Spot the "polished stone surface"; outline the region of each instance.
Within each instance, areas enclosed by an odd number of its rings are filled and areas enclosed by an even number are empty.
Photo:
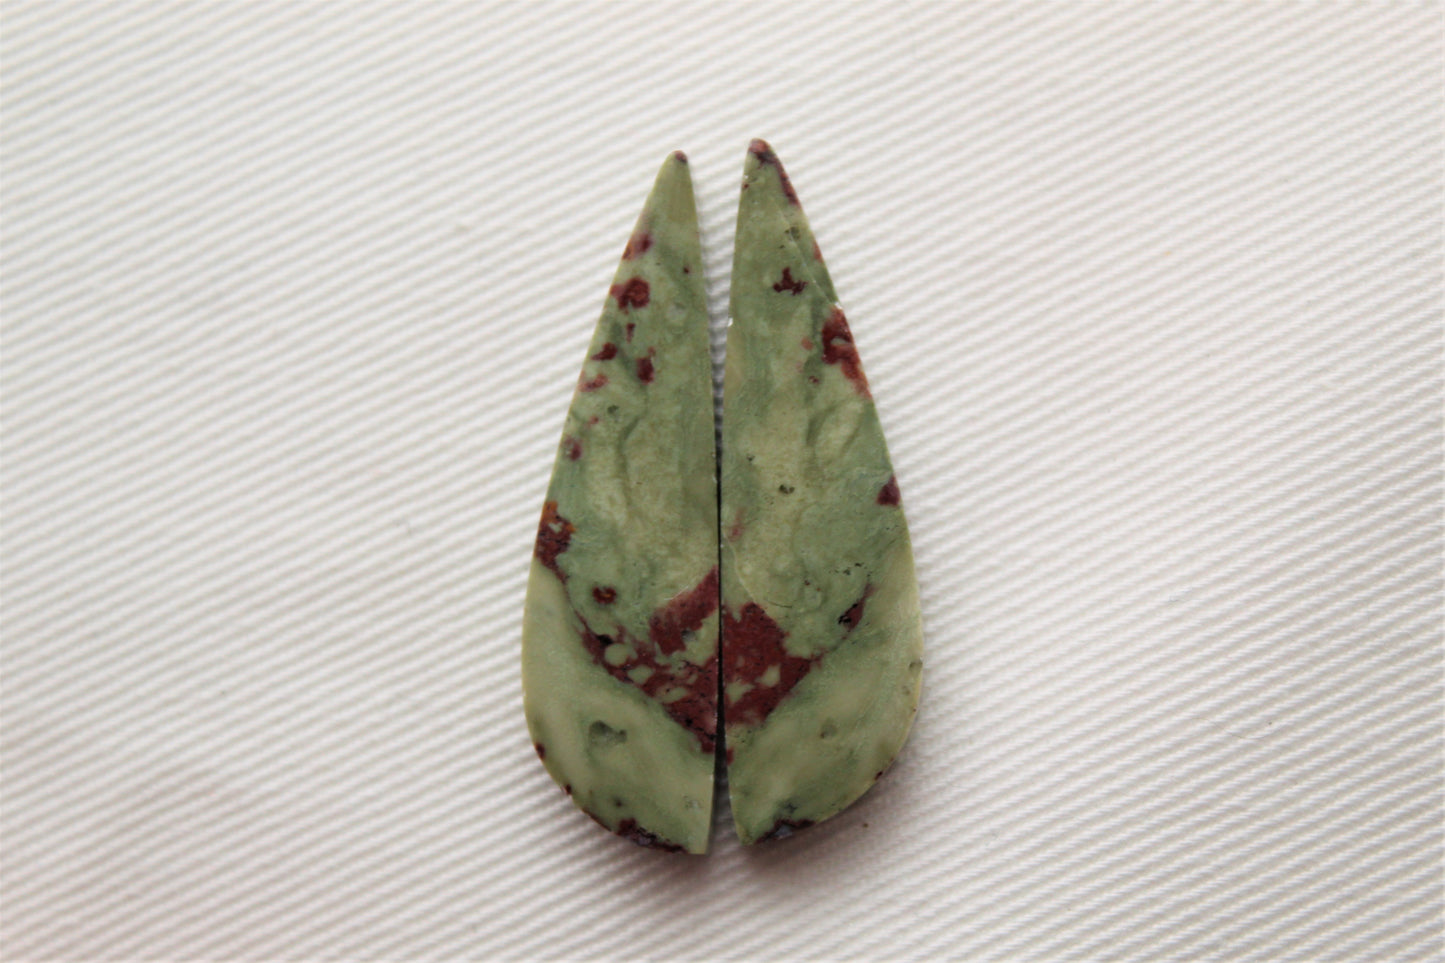
[[[523,629],[523,679],[528,727],[546,769],[582,810],[610,830],[645,845],[705,853],[711,820],[717,716],[718,536],[711,367],[697,218],[688,164],[680,151],[666,160],[622,257],[571,403],[546,497],[531,567]]]
[[[922,631],[912,552],[898,487],[868,384],[845,316],[799,201],[780,162],[766,142],[754,141],[747,156],[737,223],[724,388],[721,472],[723,641],[722,658],[730,798],[737,831],[744,843],[793,831],[837,814],[871,787],[902,747],[917,709],[922,669]]]

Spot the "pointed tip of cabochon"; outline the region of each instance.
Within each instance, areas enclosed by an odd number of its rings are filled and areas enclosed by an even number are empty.
[[[674,179],[679,179],[691,185],[690,165],[685,153],[679,149],[668,154],[661,167],[658,174],[658,182],[670,182]]]
[[[781,190],[789,203],[795,206],[800,206],[800,202],[786,171],[771,146],[762,138],[754,138],[749,145],[745,177],[755,171],[764,167],[770,166],[776,169]]]
[[[679,150],[668,154],[657,174],[652,191],[648,198],[644,216],[655,213],[657,208],[680,203],[692,204],[693,191],[690,167],[683,152]]]
[[[679,246],[690,263],[696,263],[700,258],[696,203],[690,167],[681,150],[669,153],[658,171],[621,258],[623,262],[633,261],[648,251],[659,239],[658,233],[664,224],[671,224],[677,233],[672,236],[671,243]]]

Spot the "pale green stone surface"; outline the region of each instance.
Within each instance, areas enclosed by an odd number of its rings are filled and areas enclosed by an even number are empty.
[[[664,164],[618,270],[567,417],[530,573],[523,630],[523,679],[527,724],[548,771],[582,809],[611,829],[640,842],[706,852],[711,819],[716,715],[717,580],[717,521],[713,409],[708,327],[696,213],[688,165],[678,153]],[[647,287],[646,303],[641,305],[639,282]]]
[[[917,708],[922,668],[922,633],[911,545],[881,427],[830,278],[783,169],[767,145],[756,141],[748,154],[738,217],[724,386],[721,475],[723,645],[722,656],[730,797],[737,832],[744,843],[834,816],[866,791],[893,760],[905,740]]]

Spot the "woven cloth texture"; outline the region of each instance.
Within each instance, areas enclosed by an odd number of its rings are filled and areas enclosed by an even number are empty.
[[[1441,5],[1433,4],[650,3],[6,4],[0,10],[3,507],[3,780],[0,784],[0,955],[7,959],[1428,959],[1442,953],[1442,658]],[[749,138],[767,137],[789,168],[834,274],[880,407],[916,543],[927,643],[924,702],[911,740],[890,775],[846,814],[784,842],[743,850],[719,808],[713,855],[695,860],[646,851],[605,834],[573,810],[533,757],[520,706],[519,633],[528,557],[562,419],[617,257],[665,152],[687,150],[699,192],[715,343],[721,346],[738,179]]]

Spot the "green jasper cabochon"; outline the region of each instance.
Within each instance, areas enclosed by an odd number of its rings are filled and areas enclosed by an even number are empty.
[[[744,844],[787,833],[835,815],[864,793],[887,768],[905,741],[917,708],[922,668],[922,629],[911,545],[883,433],[852,336],[802,208],[782,166],[766,142],[754,141],[748,153],[738,215],[725,364],[721,459],[722,665],[729,790],[736,829]]]
[[[549,773],[581,809],[610,830],[645,845],[694,853],[706,852],[711,819],[717,718],[718,540],[712,383],[708,325],[696,209],[687,161],[679,151],[665,162],[622,257],[570,406],[545,502],[528,581],[522,645],[525,713],[534,745]]]

